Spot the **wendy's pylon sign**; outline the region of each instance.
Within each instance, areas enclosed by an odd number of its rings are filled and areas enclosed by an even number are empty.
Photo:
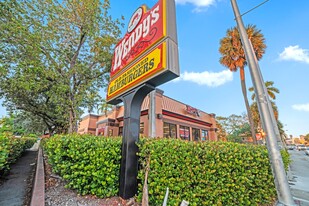
[[[145,12],[145,6],[139,7],[136,11],[132,16],[128,27],[128,31],[124,38],[118,43],[115,49],[113,61],[112,63],[111,74],[113,74],[120,70],[124,67],[131,61],[136,58],[139,53],[141,53],[150,46],[164,36],[163,29],[158,29],[163,27],[163,8],[160,7],[160,5],[156,5],[154,8],[147,12]]]
[[[176,29],[175,0],[158,0],[160,1],[149,10],[144,6],[139,7],[133,14],[129,22],[127,32],[122,40],[115,47],[110,74],[111,79],[108,87],[107,96],[107,103],[116,104],[120,102],[119,97],[124,94],[142,84],[147,83],[155,87],[173,79],[179,76],[178,50]]]
[[[123,135],[122,140],[122,154],[120,171],[119,192],[119,196],[125,199],[133,197],[137,193],[138,155],[138,148],[136,143],[139,139],[140,127],[140,113],[142,103],[145,97],[157,86],[173,79],[179,75],[178,51],[176,30],[175,7],[175,0],[161,0],[148,11],[145,6],[139,7],[133,14],[129,22],[127,32],[123,39],[116,45],[114,53],[110,75],[111,79],[108,87],[107,96],[107,103],[116,104],[120,102],[124,103]]]

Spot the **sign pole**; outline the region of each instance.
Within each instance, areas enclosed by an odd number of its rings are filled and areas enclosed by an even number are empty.
[[[257,99],[257,102],[264,129],[267,134],[267,144],[268,152],[272,170],[274,176],[278,199],[277,205],[285,205],[290,206],[295,205],[291,193],[287,179],[281,155],[277,140],[276,132],[277,126],[274,122],[274,114],[272,110],[271,106],[269,106],[270,102],[260,70],[258,63],[255,59],[255,54],[254,54],[252,46],[249,41],[242,19],[237,5],[236,0],[231,0],[232,5],[240,36],[242,42],[246,57],[248,63],[253,84]]]
[[[139,7],[133,14],[129,22],[126,34],[115,47],[111,68],[109,86],[108,86],[106,99],[108,104],[117,104],[124,101],[124,122],[122,144],[122,154],[120,174],[119,196],[125,199],[133,197],[137,192],[138,157],[137,156],[138,149],[136,142],[138,141],[140,128],[140,113],[142,102],[149,92],[153,91],[156,87],[173,79],[180,75],[179,67],[176,24],[175,0],[159,0],[153,7],[149,9],[144,5]],[[154,134],[155,124],[155,116],[152,115],[151,122],[152,135]],[[152,109],[151,115],[153,113],[154,105],[149,109]]]
[[[138,163],[138,158],[137,154],[138,150],[138,146],[136,144],[139,138],[140,124],[140,115],[142,102],[149,92],[153,91],[156,88],[148,84],[144,84],[136,88],[125,94],[120,97],[124,104],[124,125],[122,143],[122,153],[120,173],[120,177],[119,196],[124,199],[128,199],[134,196],[137,192],[137,185]]]

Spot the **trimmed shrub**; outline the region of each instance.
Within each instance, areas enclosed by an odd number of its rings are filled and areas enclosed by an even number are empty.
[[[10,151],[9,143],[9,139],[3,136],[0,136],[0,173],[1,175],[1,171],[7,170],[9,165],[8,162],[8,158]]]
[[[148,177],[149,205],[162,205],[167,186],[169,191],[168,205],[179,205],[182,200],[187,200],[192,205],[270,205],[276,197],[276,192],[269,162],[266,146],[248,145],[226,142],[190,142],[174,139],[163,139],[141,138],[139,144],[140,166],[138,176],[139,187],[138,198],[141,200],[147,160],[150,166]],[[91,194],[101,197],[110,197],[118,194],[121,153],[121,137],[111,138],[88,135],[58,135],[45,140],[44,150],[54,171],[67,180],[67,187],[75,189],[82,195]],[[283,157],[285,165],[290,162],[288,154]]]
[[[5,173],[10,170],[10,165],[15,162],[21,156],[22,152],[29,148],[36,142],[36,138],[26,138],[28,137],[17,138],[10,136],[4,135],[0,135],[0,173],[1,175]]]
[[[258,205],[271,203],[276,196],[276,192],[269,162],[267,149],[263,146],[249,145],[225,142],[205,142],[201,143],[184,141],[175,139],[143,139],[139,142],[141,167],[139,174],[140,183],[144,183],[145,169],[147,158],[150,162],[150,170],[148,176],[149,205],[160,205],[163,201],[167,186],[169,189],[168,205],[179,205],[182,200],[190,201],[190,205]],[[139,199],[141,199],[142,193],[142,184],[139,184]]]
[[[291,162],[290,155],[286,149],[281,149],[283,150],[280,150],[282,158],[284,164],[285,170],[286,172],[288,169],[288,167]]]
[[[75,189],[82,195],[91,194],[96,195],[99,197],[110,197],[118,194],[119,186],[120,161],[121,157],[121,138],[110,138],[87,135],[57,135],[45,140],[44,145],[44,150],[48,157],[48,161],[51,165],[54,171],[63,177],[68,182],[66,186],[70,188]]]

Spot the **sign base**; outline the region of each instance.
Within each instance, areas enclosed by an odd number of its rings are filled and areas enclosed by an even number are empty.
[[[122,143],[122,153],[120,173],[120,179],[119,196],[124,199],[128,199],[132,197],[137,194],[138,157],[137,158],[138,147],[136,144],[139,138],[140,124],[140,116],[141,106],[144,99],[147,95],[149,93],[155,89],[155,87],[148,84],[144,84],[140,86],[123,95],[119,98],[124,104],[124,123]]]

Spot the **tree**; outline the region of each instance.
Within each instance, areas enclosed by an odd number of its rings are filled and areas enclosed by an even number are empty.
[[[284,145],[285,147],[286,145],[286,140],[288,137],[286,133],[285,132],[284,127],[281,121],[277,119],[277,125],[279,132],[280,138],[282,142]]]
[[[108,13],[110,6],[109,0],[85,0],[81,1],[71,0],[9,0],[0,2],[0,92],[0,97],[5,99],[5,104],[9,110],[18,110],[25,111],[42,120],[50,130],[55,130],[59,132],[77,132],[77,122],[82,112],[83,107],[95,107],[95,99],[99,98],[98,90],[107,85],[113,47],[117,42],[120,34],[118,18],[114,21]]]
[[[250,108],[253,120],[255,127],[256,128],[261,128],[261,123],[260,116],[258,108],[257,103],[255,100],[250,106]],[[274,114],[275,119],[278,120],[279,118],[279,113],[278,108],[275,103],[276,102],[270,101]]]
[[[15,114],[11,113],[7,116],[0,119],[0,125],[1,125],[0,129],[0,133],[9,133],[13,135],[17,135],[24,136],[32,134],[38,135],[38,136],[43,134],[46,129],[47,131],[47,129],[43,122],[40,121],[40,119],[32,119],[32,116],[24,112],[19,112]]]
[[[17,126],[21,125],[19,126],[24,129],[24,135],[33,134],[40,136],[43,134],[48,133],[50,132],[44,123],[41,118],[37,118],[37,117],[32,115],[27,112],[23,111],[20,111],[15,114],[15,125]]]
[[[239,115],[233,114],[228,117],[223,117],[219,116],[216,118],[217,120],[222,126],[227,133],[227,134],[231,134],[233,133],[246,123],[247,123],[247,120],[245,115]]]
[[[218,119],[222,118],[224,117],[219,117],[219,115],[216,119],[217,130],[216,131],[217,137],[219,141],[227,141],[227,133],[224,127],[221,125],[220,120],[217,119],[220,118]]]
[[[306,134],[304,138],[307,143],[309,143],[309,134],[307,134],[307,136]]]
[[[279,94],[280,93],[279,89],[273,86],[274,84],[274,82],[272,81],[266,81],[265,84],[266,89],[268,94],[270,98],[270,99],[275,100],[276,98],[276,94]],[[249,91],[253,93],[252,94],[251,98],[254,102],[255,98],[255,96],[254,89],[255,88],[251,87],[250,86]]]
[[[229,134],[227,137],[228,141],[232,142],[236,142],[240,143],[249,142],[250,136],[251,136],[250,125],[247,123],[244,124],[234,130],[233,133]]]
[[[0,134],[5,133],[9,133],[13,134],[15,133],[14,128],[14,119],[11,114],[10,116],[7,116],[0,119]]]
[[[277,121],[278,127],[280,133],[280,129],[284,128],[283,127],[281,123],[279,125],[279,115],[278,108],[273,100],[277,99],[276,98],[276,94],[278,94],[280,93],[279,89],[273,86],[275,82],[271,81],[266,81],[265,84],[265,86],[267,90],[267,92],[271,100],[270,102],[273,110],[274,112],[274,116]],[[249,90],[252,94],[251,98],[254,102],[252,103],[250,107],[254,123],[256,128],[261,128],[261,122],[257,104],[253,87],[250,87]],[[280,134],[282,135],[281,132]]]
[[[241,86],[244,99],[249,120],[251,132],[255,144],[256,142],[255,130],[254,127],[252,117],[249,104],[247,97],[247,92],[245,80],[245,71],[244,69],[247,63],[244,51],[242,45],[238,30],[235,26],[234,28],[228,29],[225,37],[220,40],[220,46],[219,51],[222,56],[220,59],[220,63],[226,67],[230,69],[230,71],[235,72],[239,69],[240,73]],[[260,60],[265,52],[266,46],[264,37],[260,30],[257,30],[255,26],[249,24],[246,28],[247,35],[252,44],[255,54],[258,60]]]
[[[110,111],[113,107],[113,105],[107,103],[106,99],[101,99],[101,101],[98,105],[98,113],[104,113],[105,116],[107,116],[108,111]]]
[[[250,139],[250,126],[248,122],[247,116],[245,114],[241,115],[237,115],[233,114],[228,117],[226,117],[218,116],[216,119],[217,123],[218,131],[217,130],[218,139],[226,140],[234,142],[243,142],[243,139]]]

